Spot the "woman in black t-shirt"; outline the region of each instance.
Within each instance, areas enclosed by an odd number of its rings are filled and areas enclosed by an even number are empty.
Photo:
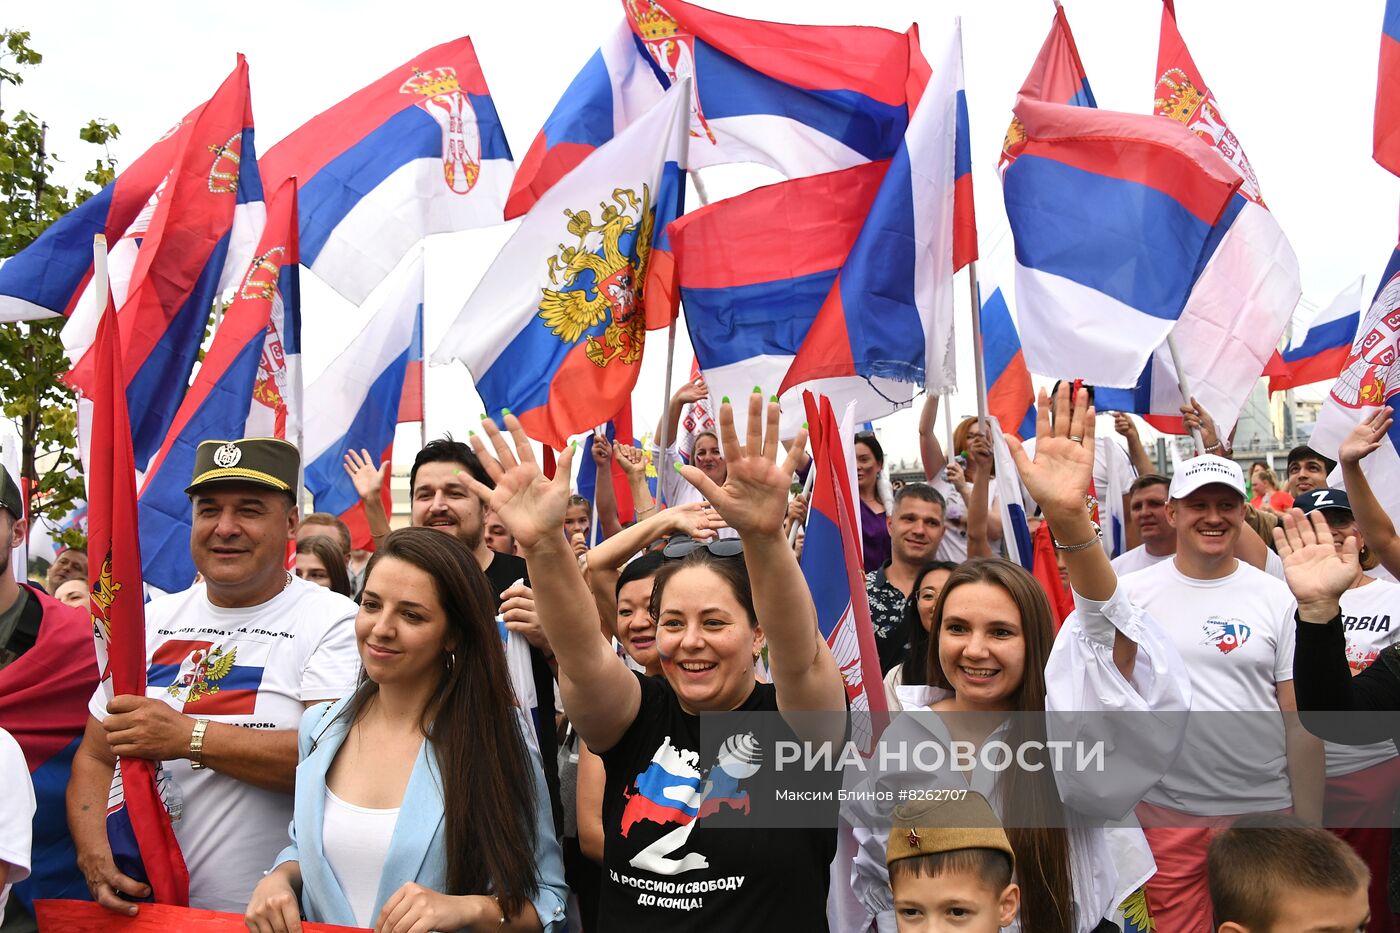
[[[720,429],[729,469],[721,487],[690,465],[681,471],[741,539],[698,545],[659,572],[652,599],[663,677],[648,678],[630,672],[601,635],[596,609],[568,546],[558,532],[568,500],[571,451],[564,452],[553,481],[543,478],[517,419],[505,417],[516,451],[489,421],[484,427],[497,456],[489,456],[480,437],[473,444],[496,484],[494,491],[468,480],[512,532],[527,558],[539,617],[557,658],[564,708],[579,734],[605,762],[603,891],[599,930],[825,930],[828,867],[835,850],[834,821],[825,829],[773,829],[775,767],[753,735],[775,733],[768,723],[729,723],[701,734],[700,713],[784,713],[780,737],[838,744],[845,735],[846,688],[828,646],[819,634],[813,600],[782,529],[793,472],[805,445],[806,431],[799,432],[781,465],[777,463],[779,406],[756,393],[750,397],[747,439],[741,445],[727,400],[720,407]],[[761,685],[754,677],[754,662],[766,644],[774,683]],[[793,715],[812,710],[839,713],[825,718]]]

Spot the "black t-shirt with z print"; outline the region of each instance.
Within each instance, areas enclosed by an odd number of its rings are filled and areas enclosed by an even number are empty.
[[[756,829],[750,812],[774,804],[772,762],[761,762],[757,774],[735,781],[715,768],[725,729],[706,729],[702,746],[700,717],[684,712],[665,678],[637,675],[642,690],[638,715],[617,744],[602,755],[606,771],[603,817],[605,838],[603,884],[598,929],[602,931],[747,931],[827,931],[826,902],[830,865],[836,850],[835,810],[821,829]],[[776,689],[770,684],[756,684],[750,698],[734,712],[777,713]]]

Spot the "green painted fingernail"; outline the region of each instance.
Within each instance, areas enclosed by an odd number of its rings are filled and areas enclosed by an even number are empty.
[[[475,437],[475,432],[469,429],[468,433],[469,437]]]
[[[672,465],[674,469],[677,473],[682,473],[682,468],[679,462],[673,461]]]
[[[480,416],[480,420],[484,422],[488,420],[488,414],[483,412]]]
[[[803,421],[802,426],[803,430],[807,430],[808,428],[808,421]]]
[[[502,408],[501,413],[503,417],[511,414],[511,410],[508,408]]]
[[[774,394],[770,396],[769,400],[772,404],[778,402],[778,395]]]
[[[753,389],[753,393],[756,394],[762,395],[762,391],[760,386],[756,385]]]
[[[573,451],[577,451],[579,445],[576,439],[571,442],[571,448]]]

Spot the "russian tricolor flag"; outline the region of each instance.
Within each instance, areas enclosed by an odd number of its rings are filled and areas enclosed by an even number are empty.
[[[1269,392],[1333,379],[1340,373],[1350,352],[1361,319],[1363,278],[1359,277],[1295,334],[1281,355],[1288,373],[1270,377]]]
[[[1024,439],[1034,437],[1036,414],[1035,399],[1030,374],[1027,368],[1018,333],[1003,292],[987,272],[979,278],[980,316],[984,370],[986,378],[988,414],[997,419],[999,423],[1011,426],[1012,432]]]
[[[623,525],[631,524],[635,517],[635,508],[628,479],[615,457],[610,459],[607,480],[611,483],[615,498],[618,521]],[[582,450],[579,469],[575,485],[579,495],[593,503],[596,511],[596,494],[598,479],[598,466],[591,454],[592,435],[588,435],[581,443],[587,445]],[[606,423],[602,431],[609,444],[619,443],[629,446],[638,446],[633,432],[631,403],[630,398],[621,411]],[[601,536],[601,521],[594,523],[595,533]]]
[[[850,710],[858,714],[852,721],[852,739],[863,753],[869,754],[885,723],[870,719],[870,714],[885,714],[888,710],[865,589],[859,511],[854,493],[854,417],[849,406],[844,418],[838,422],[828,397],[817,398],[804,392],[804,406],[811,429],[814,481],[800,564],[815,604],[819,627],[844,678]]]
[[[1093,108],[1097,106],[1063,8],[1058,2],[1050,30],[1017,96],[1060,104]],[[1025,143],[1025,129],[1018,117],[1013,117],[1006,133],[997,169],[1003,172],[1019,153]]]
[[[949,43],[877,193],[861,229],[783,383],[782,391],[813,379],[852,376],[880,378],[921,385],[934,394],[952,390],[956,382],[953,347],[953,272],[976,257],[976,231],[973,217],[966,100],[963,89],[960,25],[954,24]]]
[[[351,527],[354,547],[369,549],[370,538],[361,500],[344,468],[343,459],[347,450],[367,450],[374,456],[390,457],[397,422],[401,422],[406,376],[414,350],[415,337],[421,345],[421,321],[424,296],[423,252],[419,249],[402,268],[362,331],[306,390],[303,456],[305,486],[311,491],[316,510],[338,515]]]
[[[188,549],[192,519],[190,501],[184,490],[192,477],[197,446],[206,439],[274,436],[296,441],[300,420],[300,328],[295,179],[285,181],[272,198],[264,233],[214,336],[211,346],[146,476],[138,503],[145,581],[165,591],[174,592],[187,588],[197,572]]]
[[[488,412],[513,411],[531,437],[559,450],[573,434],[588,430],[612,417],[630,395],[638,374],[645,340],[645,283],[650,255],[667,227],[683,210],[689,81],[674,86],[654,108],[593,154],[534,206],[497,256],[431,358],[436,364],[460,358],[472,373]]]
[[[506,138],[470,39],[463,37],[426,50],[303,125],[271,149],[263,159],[264,174],[272,186],[293,175],[299,179],[302,262],[352,303],[360,304],[424,236],[499,223],[514,168]]]
[[[130,289],[116,314],[136,464],[143,468],[160,446],[179,406],[229,263],[239,263],[232,275],[241,274],[247,260],[229,247],[235,238],[235,217],[239,207],[264,201],[253,146],[253,126],[246,62],[240,54],[235,70],[196,116],[176,129],[174,166],[163,185],[134,259]],[[64,328],[65,346],[81,348],[85,337],[95,332],[95,303],[86,303]],[[71,384],[92,400],[94,354],[89,346],[67,376]],[[260,230],[261,218],[246,213]]]
[[[1400,0],[1386,0],[1380,44],[1377,91],[1376,95],[1373,138],[1373,152],[1375,160],[1393,174],[1400,175]]]
[[[522,215],[556,182],[653,106],[664,91],[686,76],[693,78],[690,127],[692,168],[736,162],[764,163],[790,178],[826,172],[894,155],[928,75],[913,27],[906,34],[871,27],[790,25],[729,16],[678,0],[623,0],[624,20],[568,87],[523,159],[506,206],[507,218]]]
[[[628,796],[620,822],[620,832],[625,838],[635,823],[645,820],[661,826],[689,824],[696,819],[705,796],[700,774],[681,752],[671,745],[668,737],[658,749],[644,771],[636,776],[634,783],[636,792]]]
[[[1241,182],[1238,174],[1192,132],[1173,122],[1153,117],[1061,105],[1020,98],[1015,109],[1028,134],[1023,149],[1004,175],[1004,197],[1016,248],[1017,296],[1027,366],[1035,373],[1081,379],[1097,386],[1134,386],[1153,350],[1163,342],[1179,317],[1216,241],[1216,228]]]

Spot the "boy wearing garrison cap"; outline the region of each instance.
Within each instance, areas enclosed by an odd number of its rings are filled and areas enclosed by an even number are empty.
[[[901,804],[894,812],[886,858],[899,933],[940,933],[957,930],[966,933],[993,933],[1014,923],[1020,906],[1020,889],[1012,880],[1014,856],[1009,840],[986,798],[970,790],[961,798]]]

